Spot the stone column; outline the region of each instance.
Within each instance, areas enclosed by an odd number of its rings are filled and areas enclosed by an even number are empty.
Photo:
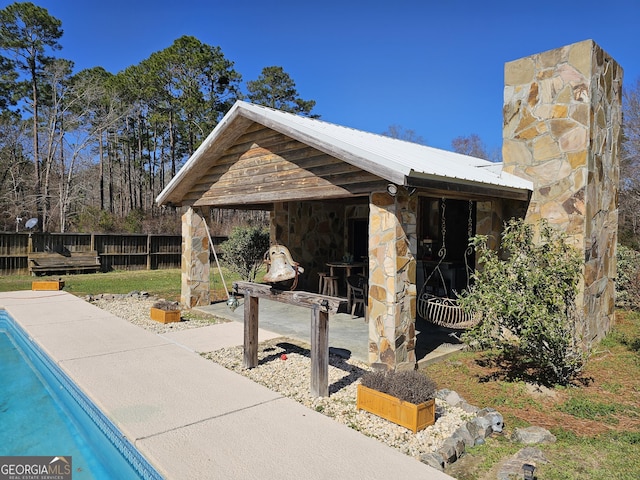
[[[621,131],[621,104],[622,68],[592,40],[588,40],[511,62],[505,65],[503,144],[504,170],[533,181],[534,188],[526,219],[535,224],[541,217],[569,235],[570,241],[584,253],[583,282],[577,301],[579,309],[584,313],[582,331],[585,343],[600,339],[610,329],[614,314],[614,280],[616,272],[615,255],[617,236],[617,190],[619,178],[619,151]]]
[[[369,361],[374,368],[393,370],[394,369],[413,368],[416,362],[415,348],[416,288],[416,264],[417,240],[416,225],[417,197],[409,197],[404,189],[400,188],[395,198],[385,192],[373,193],[370,197],[369,230],[369,290],[368,307],[369,329]]]
[[[188,308],[210,304],[210,285],[209,242],[205,222],[190,206],[182,218],[182,254],[181,265],[182,269],[181,278],[181,304]]]

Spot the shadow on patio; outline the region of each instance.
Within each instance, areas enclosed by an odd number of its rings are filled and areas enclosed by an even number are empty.
[[[311,313],[308,308],[289,305],[264,299],[259,300],[259,328],[308,344],[310,343],[310,327]],[[329,343],[332,353],[339,353],[363,362],[368,363],[368,349],[369,325],[365,322],[363,317],[352,318],[349,313],[338,313],[330,316],[329,323]],[[462,348],[461,342],[451,335],[452,330],[437,326],[418,318],[416,322],[417,341],[416,348],[416,357],[421,365],[440,359],[453,352]],[[220,302],[196,309],[231,321],[244,322],[243,299],[240,299],[240,307],[233,312],[227,307],[226,302]]]

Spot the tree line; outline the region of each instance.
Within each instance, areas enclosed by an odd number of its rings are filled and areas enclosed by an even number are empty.
[[[175,212],[155,206],[154,199],[230,108],[239,99],[315,118],[315,101],[300,99],[294,80],[279,66],[265,66],[257,79],[244,82],[242,76],[218,46],[208,45],[191,36],[181,36],[172,45],[117,73],[96,67],[74,73],[74,61],[55,56],[62,48],[62,22],[49,14],[47,10],[29,2],[15,2],[0,11],[0,231],[23,230],[26,219],[37,218],[39,231],[79,231],[180,232]],[[619,198],[621,243],[640,250],[640,84],[640,79],[623,93],[623,142],[620,154],[621,176]],[[452,142],[453,151],[496,161],[500,161],[500,153],[488,151],[479,136],[456,137]],[[424,144],[424,139],[413,130],[392,124],[383,135]],[[235,224],[239,215],[216,212],[217,218]],[[264,222],[264,213],[249,213],[245,223]]]
[[[235,102],[240,99],[312,117],[315,101],[300,99],[293,79],[279,66],[266,66],[258,78],[243,84],[241,75],[219,47],[206,44],[191,36],[181,36],[170,46],[115,74],[99,66],[73,73],[74,61],[54,56],[61,49],[62,23],[43,8],[28,2],[16,2],[0,11],[0,230],[22,229],[25,218],[37,218],[41,231],[140,229],[143,218],[156,217],[156,227],[166,232],[161,217],[172,214],[159,209],[154,203],[155,198]]]

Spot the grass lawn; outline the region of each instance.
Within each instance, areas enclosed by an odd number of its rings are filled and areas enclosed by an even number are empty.
[[[65,282],[64,290],[77,296],[94,295],[103,293],[118,294],[124,294],[134,291],[146,291],[153,295],[170,300],[178,301],[180,297],[181,281],[181,269],[176,269],[162,270],[112,271],[114,272],[55,276],[49,277],[45,276],[35,277],[26,275],[22,276],[8,276],[0,277],[0,291],[31,290],[31,281],[62,278]],[[212,269],[210,277],[213,300],[221,300],[226,298],[222,281],[218,271]],[[224,279],[228,289],[232,289],[232,282],[239,279],[239,277],[223,268]]]
[[[513,444],[508,439],[514,428],[534,425],[549,429],[557,438],[556,444],[535,446],[542,450],[549,463],[537,466],[536,477],[544,480],[577,479],[616,479],[635,480],[640,478],[640,313],[618,312],[615,328],[594,350],[582,376],[573,386],[532,393],[524,382],[505,382],[503,373],[489,352],[463,352],[426,368],[427,373],[437,381],[439,387],[455,390],[472,404],[493,407],[505,417],[505,435],[494,436],[483,446],[475,447],[451,469],[451,475],[461,480],[496,478],[496,468],[499,461],[505,457],[516,453],[523,445]]]

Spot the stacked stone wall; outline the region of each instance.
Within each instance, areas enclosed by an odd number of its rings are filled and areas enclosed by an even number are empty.
[[[287,246],[291,253],[293,258],[303,266],[305,271],[299,282],[299,289],[316,292],[318,283],[318,272],[326,270],[326,263],[333,260],[341,259],[345,252],[345,206],[338,203],[312,202],[278,203],[271,216],[271,224],[270,233],[272,242],[277,241]]]
[[[209,241],[205,223],[202,217],[195,212],[191,207],[182,217],[182,241],[181,304],[188,308],[210,304],[210,288],[209,277],[210,273],[209,254]]]
[[[615,251],[617,239],[617,192],[619,177],[618,159],[621,130],[621,102],[622,68],[593,41],[589,40],[507,63],[505,69],[503,144],[504,170],[533,181],[534,189],[526,216],[526,220],[536,225],[542,217],[569,235],[570,242],[584,253],[583,281],[577,304],[583,315],[582,333],[586,343],[602,338],[612,324],[614,312]]]
[[[368,308],[369,330],[369,361],[375,368],[384,369],[413,368],[416,362],[415,347],[416,288],[417,216],[417,196],[410,197],[402,187],[394,198],[386,193],[372,193],[370,200],[369,227],[369,289]]]

